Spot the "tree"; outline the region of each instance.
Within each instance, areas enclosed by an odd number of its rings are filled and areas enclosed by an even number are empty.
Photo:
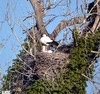
[[[79,10],[79,5],[77,4],[81,1],[77,0],[76,1],[76,9],[74,13],[71,7],[72,1],[70,0],[69,1],[61,0],[54,1],[50,0],[31,0],[26,2],[30,2],[33,9],[31,15],[28,16],[24,19],[23,20],[24,22],[30,18],[35,20],[33,26],[32,24],[31,29],[27,29],[23,27],[25,26],[15,21],[15,23],[19,25],[27,34],[26,42],[22,45],[23,49],[26,52],[20,52],[21,55],[17,55],[18,57],[19,62],[15,62],[14,65],[14,71],[17,72],[16,75],[20,74],[19,78],[14,77],[16,78],[14,80],[18,79],[19,82],[15,82],[18,86],[17,90],[20,86],[21,90],[20,92],[24,92],[26,87],[31,86],[28,88],[28,94],[40,93],[45,94],[83,94],[85,93],[86,81],[89,80],[94,83],[96,83],[92,80],[93,76],[93,70],[94,64],[93,62],[97,54],[92,52],[97,51],[99,51],[98,50],[100,39],[100,31],[99,29],[100,25],[99,21],[100,19],[99,15],[100,11],[99,0],[96,0],[88,5],[87,6],[87,2],[84,0],[81,6],[81,10]],[[57,48],[57,52],[53,54],[41,53],[40,51],[41,47],[41,43],[39,41],[42,34],[44,34],[48,35],[51,39],[55,39],[58,35],[59,33],[63,31],[64,29],[64,32],[70,31],[70,34],[72,34],[71,42],[68,44],[62,45],[61,44],[59,48]],[[11,20],[9,10],[7,12],[7,22],[16,38],[20,44],[21,44],[20,40],[16,34],[10,20]],[[53,23],[54,24],[55,20],[60,19],[61,19],[59,23],[57,22],[56,26],[51,34],[47,31],[47,27]],[[59,16],[58,12],[56,13],[52,12],[57,9],[61,10],[59,9],[63,8],[63,10]],[[68,37],[67,33],[64,38],[60,39],[66,41],[66,36]],[[30,79],[30,82],[25,81],[27,82],[24,83],[25,79],[28,80]],[[12,71],[13,67],[13,65],[10,70],[10,72]],[[34,52],[30,52],[31,47],[33,51]],[[16,67],[18,63],[19,68],[16,68]],[[88,13],[86,13],[85,9],[87,9]],[[22,86],[19,85],[22,81]],[[11,74],[14,76],[13,72]],[[68,42],[71,40],[67,40]]]

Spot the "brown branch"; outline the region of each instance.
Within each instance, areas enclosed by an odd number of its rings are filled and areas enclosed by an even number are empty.
[[[84,19],[84,16],[80,16],[82,17],[78,17],[65,21],[63,21],[60,23],[58,25],[51,34],[50,37],[53,39],[55,39],[57,36],[60,31],[61,33],[61,29],[62,30],[68,26],[72,26],[73,25],[82,23]]]
[[[96,4],[97,2],[96,8],[97,6],[97,15],[95,19],[95,21],[92,28],[91,29],[92,32],[95,32],[100,26],[100,7],[98,3],[99,3],[99,0],[97,0]],[[98,14],[99,14],[99,15],[98,16]]]
[[[36,17],[36,23],[38,26],[40,33],[44,33],[48,35],[48,33],[44,25],[43,20],[44,15],[43,10],[43,5],[41,4],[42,0],[40,3],[36,0],[30,0],[30,2],[32,6],[34,9]]]

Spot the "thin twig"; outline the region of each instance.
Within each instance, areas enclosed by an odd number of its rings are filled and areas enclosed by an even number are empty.
[[[29,51],[24,48],[26,47],[23,47],[21,42],[17,35],[16,35],[15,31],[9,22],[8,21],[8,25],[9,25],[12,32],[19,43],[24,50],[30,55],[34,57],[34,55],[32,55]]]

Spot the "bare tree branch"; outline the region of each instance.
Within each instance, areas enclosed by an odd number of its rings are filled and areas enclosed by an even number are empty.
[[[91,53],[93,53],[100,54],[100,52],[96,51],[91,51]]]
[[[43,11],[43,7],[41,3],[40,3],[36,0],[30,0],[31,4],[35,11],[36,17],[36,23],[38,26],[40,32],[43,33],[47,34],[48,36],[48,33],[44,25],[43,20],[44,15]]]
[[[12,32],[19,43],[24,50],[29,54],[34,57],[34,55],[33,55],[27,50],[23,47],[21,42],[17,35],[16,34],[13,28],[9,22],[8,21],[8,25],[9,25]]]
[[[61,33],[61,29],[62,30],[68,26],[72,26],[73,25],[82,23],[84,19],[84,16],[80,16],[82,17],[78,17],[65,21],[63,21],[60,23],[58,25],[54,30],[50,36],[52,39],[55,39],[57,36],[60,31]]]
[[[96,1],[97,12],[99,15],[96,16],[95,21],[91,30],[93,32],[94,32],[100,27],[100,5],[98,4],[100,1],[100,0],[96,0],[97,2]]]

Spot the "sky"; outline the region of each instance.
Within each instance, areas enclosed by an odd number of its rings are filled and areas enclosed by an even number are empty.
[[[7,15],[6,12],[7,14],[7,9],[9,9],[9,5],[7,8],[7,1],[9,0],[0,0],[0,9],[2,12],[2,14],[0,14],[0,44],[4,46],[0,48],[0,64],[2,73],[5,73],[5,69],[6,70],[8,66],[12,64],[12,59],[16,58],[16,53],[18,53],[18,52],[21,48],[18,42],[15,37],[11,31],[11,30],[6,20],[7,19]],[[10,15],[12,20],[16,19],[16,21],[21,20],[17,17],[20,16],[18,14],[20,14],[21,17],[22,15],[23,16],[20,9],[19,8],[15,8],[16,10],[13,10],[17,12],[16,13],[11,10],[9,11],[14,13],[10,14],[12,15],[8,14]],[[16,25],[14,25],[14,28],[16,33],[20,39],[23,44],[23,40],[25,39],[25,34],[23,34],[23,31]],[[24,1],[22,0],[21,1],[20,3],[19,1],[14,3],[16,3],[16,6],[15,7],[17,7],[19,3],[19,5]],[[12,3],[13,2],[10,2],[10,6]],[[13,22],[10,23],[13,25]],[[14,7],[13,5],[12,7],[13,9]],[[14,0],[16,1],[18,0]]]
[[[13,19],[10,22],[12,26],[13,26],[15,31],[17,35],[23,44],[24,38],[25,40],[26,35],[24,34],[23,33],[22,29],[18,26],[18,22],[20,22],[22,26],[22,24],[24,24],[24,28],[27,29],[31,27],[31,25],[33,25],[32,21],[30,19],[27,21],[23,22],[23,18],[24,20],[26,16],[31,15],[32,11],[33,11],[31,6],[29,2],[26,1],[28,0],[4,0],[0,0],[0,12],[1,10],[0,17],[0,72],[3,74],[1,75],[6,74],[6,71],[9,66],[13,64],[12,60],[16,58],[16,54],[18,54],[20,49],[22,49],[20,45],[11,31],[9,26],[6,20],[7,20],[7,17],[10,17],[10,19]],[[59,23],[62,19],[66,19],[67,18],[59,17],[53,22],[54,23],[47,26],[47,31],[48,29],[49,33],[51,33],[57,25],[56,23]],[[92,90],[90,82],[88,82],[87,94],[92,94],[91,92]],[[61,39],[62,36],[63,38],[63,33],[60,33],[58,37],[57,36],[57,40]],[[57,10],[52,11],[59,14],[60,16],[60,12],[63,12],[58,10],[60,9],[55,9]],[[72,4],[72,10],[74,10],[75,5],[73,1]],[[10,16],[7,16],[8,9],[10,10],[9,15]],[[94,0],[88,0],[91,2]],[[79,4],[81,1],[82,0],[79,0]],[[8,1],[9,1],[9,4],[11,5],[8,5]],[[69,33],[69,37],[71,37],[70,35]],[[56,3],[57,0],[55,0]],[[47,20],[47,18],[44,19]]]

